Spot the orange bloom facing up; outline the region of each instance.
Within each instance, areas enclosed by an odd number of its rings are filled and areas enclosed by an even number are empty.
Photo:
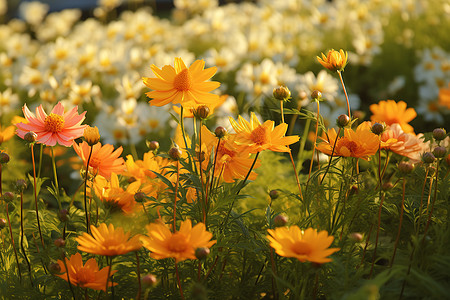
[[[379,148],[379,137],[370,131],[370,128],[363,123],[354,131],[348,128],[344,128],[344,136],[338,137],[334,128],[329,129],[327,137],[321,137],[323,142],[319,143],[316,148],[320,151],[328,155],[334,154],[332,156],[353,157],[361,158],[366,160],[377,152]],[[333,153],[333,148],[336,138],[337,140]]]
[[[88,260],[84,266],[80,252],[76,254],[72,255],[70,259],[65,258],[66,264],[68,268],[69,272],[69,277],[71,285],[79,286],[83,288],[90,288],[95,290],[99,290],[106,291],[106,286],[107,278],[109,271],[109,266],[99,270],[98,264],[94,258]],[[59,260],[57,262],[60,267],[62,274],[54,274],[57,276],[67,281],[68,281],[67,271],[63,261]],[[110,272],[110,276],[111,276],[118,271],[114,270]],[[112,280],[109,280],[109,286],[113,286]],[[115,282],[114,285],[118,285]]]
[[[196,60],[188,69],[181,58],[175,58],[174,67],[167,65],[160,69],[154,65],[150,66],[156,78],[143,77],[143,83],[153,91],[145,93],[149,98],[153,98],[149,102],[151,105],[162,106],[169,103],[176,104],[180,104],[186,107],[193,107],[197,104],[211,104],[219,101],[219,96],[209,92],[219,87],[221,83],[213,81],[208,81],[216,72],[217,68],[215,67],[204,69],[205,62],[202,60]]]
[[[43,109],[42,105],[36,108],[36,116],[31,112],[25,104],[22,110],[26,119],[29,123],[25,123],[21,122],[16,124],[18,137],[24,138],[24,137],[27,132],[32,131],[37,134],[37,142],[49,146],[53,146],[57,143],[68,147],[72,145],[72,141],[77,138],[82,136],[86,125],[81,125],[81,124],[85,118],[86,111],[79,115],[76,107],[64,114],[64,107],[59,101],[48,116]]]
[[[328,51],[327,56],[325,56],[322,52],[321,54],[322,58],[321,59],[318,55],[317,58],[318,60],[321,65],[329,70],[333,72],[338,71],[343,71],[348,62],[348,53],[345,51],[341,49],[339,52],[333,49]]]
[[[275,127],[274,125],[274,121],[268,120],[261,124],[254,113],[252,111],[250,123],[240,116],[237,123],[233,118],[230,117],[230,122],[236,133],[236,143],[240,145],[245,145],[249,147],[251,153],[256,153],[267,149],[276,152],[290,152],[288,145],[295,143],[299,140],[299,136],[291,136],[285,137],[285,135],[288,125],[283,123]]]
[[[327,235],[329,234],[325,231],[321,231],[318,233],[316,229],[310,228],[303,231],[296,225],[289,227],[279,227],[273,230],[268,228],[269,235],[266,236],[270,242],[270,246],[274,249],[278,255],[285,257],[293,257],[302,262],[308,261],[321,264],[332,261],[328,256],[341,249],[338,248],[328,248],[332,243],[335,237]]]
[[[139,240],[140,236],[136,235],[130,239],[130,233],[124,233],[124,229],[120,227],[114,230],[114,226],[110,223],[108,227],[104,222],[98,227],[91,225],[91,231],[92,235],[85,233],[81,236],[77,237],[75,240],[79,243],[78,250],[94,254],[108,256],[113,256],[125,254],[129,252],[139,250],[142,246]]]
[[[441,88],[439,91],[439,96],[438,101],[439,105],[446,107],[448,109],[450,109],[450,84],[449,82],[449,86],[446,90],[446,88]]]
[[[416,111],[412,108],[406,108],[407,104],[403,101],[396,102],[393,100],[388,100],[386,101],[381,101],[377,104],[370,105],[370,109],[373,115],[371,117],[371,121],[376,122],[383,122],[387,125],[391,125],[395,123],[399,123],[402,128],[404,132],[413,133],[414,131],[413,127],[407,123],[414,119],[417,115]]]
[[[170,230],[165,224],[157,223],[152,223],[146,226],[148,236],[142,236],[141,239],[143,246],[152,252],[150,256],[156,259],[175,258],[176,262],[182,261],[188,259],[196,259],[195,254],[195,250],[201,247],[205,247],[209,248],[215,244],[215,240],[211,241],[212,233],[206,231],[205,225],[203,223],[199,223],[192,227],[191,220],[181,221],[180,230],[173,233]]]
[[[121,174],[125,167],[123,158],[119,157],[122,153],[123,149],[120,147],[114,151],[114,146],[109,144],[102,145],[101,143],[98,143],[93,146],[91,157],[89,161],[89,171],[96,175],[98,174],[104,177],[109,179],[111,177],[111,173]],[[87,163],[91,149],[91,147],[84,141],[79,144],[73,143],[73,147],[75,151],[78,155],[83,161],[84,167],[86,168]]]

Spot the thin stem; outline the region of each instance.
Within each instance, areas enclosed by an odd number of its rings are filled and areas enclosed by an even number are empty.
[[[89,225],[88,209],[87,204],[87,183],[89,172],[89,165],[90,161],[93,151],[93,147],[91,144],[89,155],[87,160],[85,176],[84,185],[84,201],[85,211],[86,227],[86,231],[88,234],[90,230]]]
[[[378,219],[376,237],[375,246],[373,255],[372,260],[371,269],[370,271],[369,278],[371,278],[375,261],[376,257],[377,246],[378,244],[379,232],[381,224],[381,216],[382,208],[384,200],[384,194],[381,199],[378,214]]]
[[[109,266],[107,275],[105,291],[105,294],[108,295],[109,278],[110,278],[112,266],[112,257],[106,257],[107,262]]]
[[[423,244],[425,240],[429,227],[434,209],[435,202],[437,197],[438,183],[439,165],[439,159],[437,162],[435,174],[435,186],[433,199],[431,204],[431,208],[429,213],[428,218],[421,243]]]
[[[303,154],[307,138],[308,135],[311,122],[311,119],[307,119],[305,125],[304,131],[300,141],[300,146],[298,155],[297,159],[299,160],[303,158]]]
[[[39,214],[38,207],[37,187],[36,178],[36,170],[34,152],[34,145],[32,142],[31,147],[31,151],[33,170],[34,188],[35,206],[36,216],[39,234],[40,236],[41,243],[44,249],[45,249],[43,237],[41,230]]]
[[[6,213],[9,227],[10,233],[10,235],[12,246],[13,247],[16,261],[19,275],[20,283],[22,280],[21,270],[20,267],[17,252],[14,240],[13,235],[11,224],[9,216],[8,207],[8,203],[6,203]]]
[[[180,124],[182,132],[183,139],[185,144],[185,148],[186,150],[188,149],[188,145],[187,141],[186,136],[184,125],[184,117],[183,112],[184,114],[184,110],[183,106],[181,106],[180,119]]]
[[[41,178],[41,173],[43,157],[43,148],[44,144],[41,144],[40,146],[40,150],[39,165],[38,174],[38,178]]]
[[[21,234],[20,243],[21,249],[28,267],[30,282],[31,282],[31,286],[34,286],[32,279],[31,268],[30,262],[29,262],[23,243],[24,236],[23,219],[23,193],[21,190],[20,197],[20,221]]]
[[[181,299],[185,299],[183,292],[182,286],[181,285],[179,273],[178,268],[177,262],[175,260],[175,267],[177,282],[179,288]]]
[[[418,222],[416,230],[416,235],[417,235],[420,229],[421,219],[423,211],[423,198],[426,184],[428,176],[429,168],[426,168],[425,179],[422,188],[420,204],[419,209],[419,213]]]
[[[138,288],[138,292],[136,298],[138,300],[142,299],[141,298],[141,286],[140,269],[140,264],[139,260],[138,251],[135,251],[136,258],[137,270]]]
[[[52,160],[53,171],[54,175],[56,192],[57,200],[59,207],[60,210],[62,210],[62,206],[61,204],[59,187],[58,182],[56,165],[55,161],[55,157],[53,149],[53,145],[51,148]]]
[[[358,269],[363,264],[366,253],[367,248],[370,240],[371,233],[373,228],[373,223],[370,227],[368,235],[366,241],[365,246],[363,250],[363,253],[360,264],[359,265],[357,268]]]
[[[272,279],[272,292],[275,299],[278,299],[277,290],[276,281],[274,277],[277,276],[277,272],[274,257],[273,248],[270,248],[270,254],[271,266],[273,274]]]
[[[285,101],[281,100],[280,103],[280,107],[281,117],[282,123],[285,123],[284,117],[283,102]]]
[[[317,117],[315,130],[315,134],[314,138],[312,155],[310,164],[308,177],[307,182],[307,186],[308,186],[311,175],[313,164],[317,138],[318,132],[319,123],[320,109],[319,101],[317,100],[316,99],[317,105]]]
[[[179,181],[179,175],[180,171],[179,162],[178,160],[176,161],[177,167],[177,173],[175,189],[174,197],[174,201],[173,218],[173,232],[176,232],[176,213],[177,197]]]
[[[69,271],[67,265],[65,254],[63,251],[63,260],[62,260],[65,267],[67,277],[67,281],[71,292],[74,300],[76,299],[75,293],[72,287],[71,281],[70,280]]]
[[[402,191],[402,199],[400,217],[399,226],[397,235],[395,243],[394,250],[389,267],[392,267],[395,257],[398,244],[400,237],[402,225],[404,208],[405,195],[406,189],[406,179],[404,176],[403,180]]]
[[[301,187],[299,179],[298,174],[293,157],[291,151],[289,151],[289,154],[291,162],[295,176],[297,184],[299,191],[300,197],[303,201],[303,196]]]
[[[203,176],[202,159],[203,158],[202,151],[202,121],[200,120],[199,140],[199,152],[198,156],[199,166],[200,177],[201,181],[202,189],[201,195],[202,193],[203,207],[202,211],[203,213],[203,223],[206,223],[206,209],[205,184],[203,180]],[[196,123],[194,118],[194,124]]]
[[[342,72],[338,70],[338,72],[337,70],[341,83],[341,84],[343,88],[344,93],[346,98],[348,111],[348,115],[351,121],[352,117],[350,107],[348,96],[344,83],[343,78],[341,73]]]
[[[320,182],[320,186],[322,184],[325,177],[328,172],[330,166],[333,158],[334,152],[337,142],[339,136],[342,128],[340,126],[335,140],[333,145],[331,154],[330,159],[325,172]]]

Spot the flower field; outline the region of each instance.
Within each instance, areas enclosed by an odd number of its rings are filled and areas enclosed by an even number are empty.
[[[445,0],[263,0],[255,1],[175,0],[173,8],[162,7],[162,1],[132,0],[100,0],[92,10],[67,9],[53,12],[48,5],[37,1],[20,3],[18,18],[7,13],[16,1],[0,0],[0,211],[0,299],[447,299],[450,294],[450,214],[450,51],[450,4]]]

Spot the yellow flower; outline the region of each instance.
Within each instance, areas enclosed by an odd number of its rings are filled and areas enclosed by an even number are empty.
[[[116,231],[111,223],[108,227],[104,222],[98,227],[91,225],[91,231],[92,235],[85,233],[81,236],[77,237],[75,240],[79,243],[78,250],[94,254],[108,256],[113,256],[125,254],[129,252],[139,250],[142,246],[139,240],[139,234],[129,239],[130,233],[125,233],[122,227],[116,229]]]
[[[173,233],[170,230],[165,224],[157,223],[152,223],[146,226],[148,233],[148,237],[142,235],[141,239],[143,246],[152,252],[150,256],[156,259],[175,258],[176,262],[182,261],[188,259],[196,259],[195,254],[195,250],[201,247],[205,247],[209,248],[215,244],[215,240],[211,241],[212,233],[206,231],[205,225],[202,223],[198,223],[193,228],[190,219],[181,222],[180,230]]]
[[[450,109],[450,82],[448,88],[441,88],[439,91],[439,96],[438,100],[439,105],[446,107],[449,109]]]
[[[256,153],[268,149],[277,152],[290,152],[288,145],[295,143],[299,140],[299,136],[291,136],[285,137],[285,135],[288,125],[283,123],[275,127],[274,125],[274,121],[268,120],[261,124],[254,113],[252,111],[250,123],[240,116],[238,118],[238,122],[230,117],[230,122],[236,133],[236,137],[235,142],[240,145],[245,145],[249,147],[251,153]]]
[[[148,97],[153,99],[148,102],[152,105],[161,106],[169,103],[176,104],[180,104],[186,107],[194,107],[198,104],[213,104],[219,100],[219,96],[209,92],[219,87],[221,83],[213,81],[208,81],[216,72],[217,68],[215,67],[204,69],[205,62],[202,60],[196,60],[188,69],[181,58],[175,58],[174,67],[167,65],[160,69],[154,65],[150,67],[157,78],[151,78],[143,77],[143,83],[154,91],[145,93]]]
[[[118,270],[109,271],[109,266],[99,270],[98,264],[94,258],[88,260],[84,266],[80,252],[71,256],[70,260],[66,258],[65,259],[66,264],[69,271],[69,275],[70,283],[75,286],[79,286],[83,288],[90,288],[96,290],[106,290],[106,283],[108,274],[109,272],[111,277]],[[60,260],[56,261],[60,267],[62,274],[54,274],[57,276],[67,281],[68,279],[66,268],[64,262]],[[108,285],[111,286],[113,285],[112,281],[109,281]],[[115,282],[114,285],[118,285]]]
[[[323,53],[321,53],[322,57],[321,59],[318,55],[317,58],[320,64],[329,70],[333,72],[336,71],[343,71],[348,62],[347,60],[348,58],[348,53],[345,51],[341,49],[339,52],[333,49],[329,50],[326,57]]]
[[[269,235],[265,236],[270,240],[270,246],[275,250],[278,255],[285,257],[293,257],[302,262],[308,261],[321,264],[322,263],[330,262],[332,260],[328,256],[341,249],[338,248],[328,248],[332,243],[335,237],[327,235],[329,234],[325,231],[321,231],[318,233],[316,229],[310,228],[306,229],[303,233],[298,226],[291,226],[290,228],[286,227],[279,227],[273,230],[268,228]]]
[[[85,128],[83,136],[88,145],[92,146],[98,143],[100,139],[100,136],[99,131],[97,127],[91,127],[89,126]]]
[[[391,125],[395,123],[399,123],[405,133],[414,133],[414,129],[411,125],[407,124],[418,115],[413,108],[406,108],[407,104],[403,101],[396,102],[393,100],[388,100],[386,101],[381,101],[377,104],[373,104],[369,106],[371,113],[372,111],[371,121],[376,122],[383,122],[387,125]]]
[[[1,125],[0,128],[0,144],[7,141],[12,138],[15,134],[15,126],[9,126],[2,130]]]

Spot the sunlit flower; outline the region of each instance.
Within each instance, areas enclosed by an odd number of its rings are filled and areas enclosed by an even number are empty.
[[[332,261],[328,256],[341,249],[338,248],[328,248],[332,243],[335,237],[327,235],[329,234],[325,231],[321,231],[318,233],[316,229],[310,228],[303,231],[297,226],[294,225],[289,228],[285,227],[279,227],[273,230],[269,228],[267,237],[270,242],[270,246],[275,249],[277,254],[284,257],[293,257],[302,262],[308,261],[321,264]]]
[[[77,107],[75,107],[67,113],[64,113],[64,107],[59,101],[48,116],[43,109],[42,105],[36,108],[36,116],[31,112],[25,104],[23,108],[23,112],[25,117],[29,123],[16,123],[17,135],[23,138],[27,132],[32,131],[37,134],[37,142],[49,146],[53,146],[57,143],[68,147],[72,145],[73,140],[83,135],[86,125],[81,125],[85,117],[86,112],[83,112],[80,116],[77,112]]]
[[[318,55],[317,58],[320,64],[329,70],[333,72],[336,71],[343,71],[347,63],[348,56],[347,52],[342,49],[339,52],[333,49],[328,51],[327,56],[326,56],[322,53],[321,52],[322,57],[321,59]]]
[[[412,108],[406,108],[407,104],[403,101],[396,102],[393,100],[388,100],[386,101],[381,101],[377,104],[370,105],[370,109],[373,115],[371,117],[371,121],[378,122],[383,122],[389,125],[396,123],[400,124],[404,132],[411,133],[415,131],[412,126],[408,124],[411,120],[415,118],[417,115],[416,111]]]
[[[209,248],[217,242],[211,239],[213,235],[207,231],[203,223],[199,223],[192,227],[191,220],[187,219],[186,221],[181,221],[180,230],[173,233],[170,230],[165,224],[157,223],[152,223],[146,226],[148,236],[142,236],[141,239],[144,247],[151,251],[151,257],[157,259],[161,259],[173,257],[177,262],[189,259],[196,259],[195,254],[195,250],[201,247],[205,247]]]
[[[108,273],[112,276],[118,270],[109,271],[109,266],[105,267],[100,270],[96,261],[94,258],[88,260],[84,266],[80,252],[70,256],[70,260],[65,257],[65,263],[59,259],[57,262],[60,267],[62,274],[54,274],[57,276],[67,281],[69,277],[70,283],[75,286],[79,286],[83,288],[90,288],[96,290],[106,290],[106,285]],[[112,280],[109,280],[108,286],[110,287],[113,285]],[[67,274],[65,264],[67,265],[69,272],[69,276]],[[114,285],[118,285],[115,282]]]
[[[364,125],[357,126],[356,132],[348,128],[344,128],[344,134],[342,137],[338,137],[334,128],[329,129],[326,136],[321,137],[322,141],[315,147],[320,151],[328,155],[331,155],[333,151],[333,156],[352,157],[362,158],[366,160],[377,152],[379,148],[379,137],[372,133],[368,127]],[[334,144],[335,145],[334,152],[333,150]]]
[[[3,131],[0,125],[0,144],[7,141],[12,138],[15,134],[15,126],[9,126],[5,128],[4,127]]]
[[[119,174],[124,170],[124,159],[120,156],[123,150],[121,146],[115,150],[113,145],[107,144],[103,145],[100,143],[96,143],[92,148],[92,153],[89,162],[89,167],[90,171],[94,174],[98,174],[106,178],[110,178],[112,172]],[[84,167],[86,168],[91,148],[84,140],[83,142],[79,144],[73,143],[73,148],[83,161]]]
[[[83,136],[88,145],[92,146],[98,143],[100,139],[100,135],[97,127],[91,127],[89,126],[85,128]]]
[[[140,236],[136,235],[130,239],[130,232],[125,233],[122,227],[115,229],[111,223],[108,227],[104,222],[97,227],[93,225],[90,226],[92,235],[84,232],[83,235],[76,238],[75,240],[79,243],[78,250],[89,253],[107,256],[113,256],[125,254],[129,252],[139,250],[142,246],[139,240]]]
[[[407,157],[414,161],[419,161],[422,148],[423,140],[412,134],[404,132],[399,124],[395,123],[390,126],[382,133],[380,137],[381,143],[381,148],[384,149],[389,150],[400,155]]]
[[[174,67],[167,65],[160,69],[154,65],[150,66],[157,78],[151,78],[143,77],[143,83],[154,91],[145,93],[149,98],[153,98],[149,102],[151,105],[162,106],[169,103],[176,104],[181,104],[188,107],[197,104],[210,104],[218,101],[218,95],[208,93],[220,86],[220,82],[210,81],[205,81],[212,77],[216,71],[215,67],[204,69],[205,62],[202,60],[196,60],[188,69],[181,58],[175,58]]]
[[[290,152],[288,145],[295,143],[299,140],[299,136],[290,136],[286,137],[285,135],[288,125],[284,123],[274,126],[275,121],[268,120],[261,124],[254,113],[252,111],[250,122],[247,121],[239,115],[238,122],[230,117],[230,122],[236,133],[236,143],[250,147],[250,152],[255,153],[268,149],[277,152]]]
[[[210,116],[214,113],[215,109],[223,104],[228,97],[228,95],[223,95],[219,97],[218,101],[210,104],[205,105],[208,107],[209,111],[208,116]],[[194,117],[194,113],[198,108],[198,107],[206,104],[196,104],[192,107],[184,107],[183,113],[183,117],[186,118],[192,118]],[[177,106],[173,106],[173,110],[178,114],[181,115],[181,107]]]
[[[439,105],[443,106],[449,109],[450,109],[450,83],[448,88],[441,88],[439,91]]]

